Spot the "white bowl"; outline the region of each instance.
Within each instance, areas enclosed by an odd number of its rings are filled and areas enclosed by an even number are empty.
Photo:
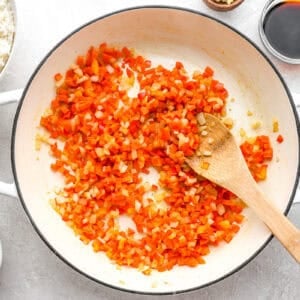
[[[14,31],[12,43],[10,48],[10,52],[7,61],[6,61],[4,66],[0,72],[0,80],[4,75],[10,62],[13,55],[14,49],[15,49],[16,39],[17,18],[17,12],[16,7],[15,0],[8,0],[8,2],[11,8],[13,19],[14,27]]]

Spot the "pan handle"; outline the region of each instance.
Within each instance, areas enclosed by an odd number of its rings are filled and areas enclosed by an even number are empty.
[[[0,194],[2,194],[8,196],[17,198],[18,196],[15,184],[13,183],[8,183],[0,182]]]
[[[19,101],[22,95],[23,91],[23,89],[17,89],[15,90],[8,91],[6,92],[0,93],[0,105],[5,104],[7,104]],[[14,183],[5,183],[0,181],[0,194],[2,194],[13,197],[18,197],[16,187]]]
[[[22,96],[23,92],[23,89],[15,89],[17,90],[13,90],[0,93],[0,105],[5,104],[6,104],[19,101]]]
[[[297,109],[298,113],[300,113],[300,93],[292,93],[292,96]]]

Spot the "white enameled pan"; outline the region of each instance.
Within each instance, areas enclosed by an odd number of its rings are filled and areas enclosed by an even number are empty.
[[[32,76],[25,89],[18,107],[14,123],[11,150],[12,164],[15,184],[0,184],[0,192],[19,197],[28,216],[36,231],[49,247],[66,263],[87,277],[105,285],[118,289],[137,293],[156,294],[169,294],[193,290],[217,282],[243,267],[261,251],[271,239],[271,233],[249,208],[245,210],[246,219],[240,231],[230,243],[213,249],[211,254],[206,257],[206,264],[194,268],[178,267],[166,272],[154,272],[148,277],[134,269],[126,268],[119,269],[102,253],[94,253],[90,247],[84,245],[65,224],[49,204],[49,194],[60,182],[60,178],[51,172],[49,166],[50,158],[47,150],[37,153],[35,149],[36,132],[40,117],[50,103],[54,94],[53,75],[58,72],[64,72],[74,61],[77,55],[84,53],[90,45],[98,45],[103,42],[116,45],[133,47],[156,63],[172,66],[176,60],[184,62],[189,69],[202,69],[209,64],[215,71],[215,77],[224,83],[234,101],[229,103],[228,114],[235,120],[234,133],[239,137],[238,131],[241,127],[253,134],[267,134],[275,141],[275,134],[271,131],[274,118],[278,119],[280,126],[280,132],[284,137],[284,144],[273,143],[275,158],[269,167],[268,180],[260,185],[264,192],[283,213],[287,213],[293,201],[297,187],[299,172],[299,119],[290,93],[280,74],[259,48],[239,32],[215,19],[194,11],[168,7],[138,7],[110,14],[86,24],[69,35],[47,54]],[[246,115],[247,110],[253,111],[256,119],[262,122],[262,128],[254,132]]]

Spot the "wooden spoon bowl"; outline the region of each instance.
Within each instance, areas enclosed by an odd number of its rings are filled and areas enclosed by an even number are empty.
[[[186,162],[196,173],[221,186],[232,192],[247,204],[269,228],[272,232],[285,247],[298,263],[300,263],[300,230],[293,225],[261,191],[252,176],[248,168],[240,150],[232,134],[219,119],[212,115],[208,114],[204,114],[199,120],[199,125],[205,125],[206,136],[201,143],[196,155],[186,158]]]
[[[219,2],[217,2],[213,0],[203,0],[206,4],[209,7],[215,10],[220,11],[228,11],[233,9],[240,5],[244,0],[236,0],[230,4]]]

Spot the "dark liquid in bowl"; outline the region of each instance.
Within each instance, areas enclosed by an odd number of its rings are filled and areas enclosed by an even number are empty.
[[[300,1],[286,1],[275,6],[269,11],[265,18],[263,26],[266,36],[269,42],[273,48],[283,55],[295,59],[300,59]]]

